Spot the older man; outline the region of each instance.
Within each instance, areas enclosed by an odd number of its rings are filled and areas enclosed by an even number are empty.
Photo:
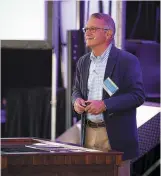
[[[122,165],[119,169],[119,176],[130,176],[130,160],[139,154],[136,120],[136,108],[143,104],[145,98],[142,80],[142,74],[138,58],[128,52],[118,49],[112,44],[114,39],[115,31],[115,24],[113,20],[108,14],[96,13],[91,15],[85,27],[83,30],[85,34],[86,46],[91,48],[91,52],[83,56],[79,59],[77,64],[75,81],[73,87],[72,100],[75,111],[79,114],[85,113],[85,123],[82,127],[82,130],[85,130],[84,136],[82,136],[85,140],[85,147],[107,151],[111,149],[124,152],[123,159],[124,161]]]

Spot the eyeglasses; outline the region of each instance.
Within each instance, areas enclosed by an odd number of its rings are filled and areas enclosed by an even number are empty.
[[[95,31],[99,29],[106,30],[110,30],[105,28],[94,27],[88,28],[89,27],[85,28],[82,28],[82,29],[84,33],[88,31],[86,30],[88,30],[93,33],[97,32]]]

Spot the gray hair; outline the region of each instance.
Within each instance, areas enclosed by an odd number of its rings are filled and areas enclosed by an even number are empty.
[[[115,29],[116,31],[115,27],[115,23],[111,16],[107,14],[101,13],[93,13],[91,16],[91,17],[99,19],[104,20],[104,21],[106,24],[108,29],[112,30],[113,34],[113,38],[115,34]]]

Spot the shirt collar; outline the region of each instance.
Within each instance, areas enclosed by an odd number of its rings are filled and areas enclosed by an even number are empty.
[[[106,55],[109,55],[112,45],[111,43],[102,54],[103,55],[97,56],[96,57],[92,51],[90,57],[91,61],[98,62],[103,61]],[[108,57],[107,56],[107,58],[108,58]]]

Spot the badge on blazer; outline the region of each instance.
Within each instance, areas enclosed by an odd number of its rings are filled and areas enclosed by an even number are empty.
[[[119,89],[117,85],[108,77],[103,83],[103,87],[107,93],[111,96],[116,93]]]

